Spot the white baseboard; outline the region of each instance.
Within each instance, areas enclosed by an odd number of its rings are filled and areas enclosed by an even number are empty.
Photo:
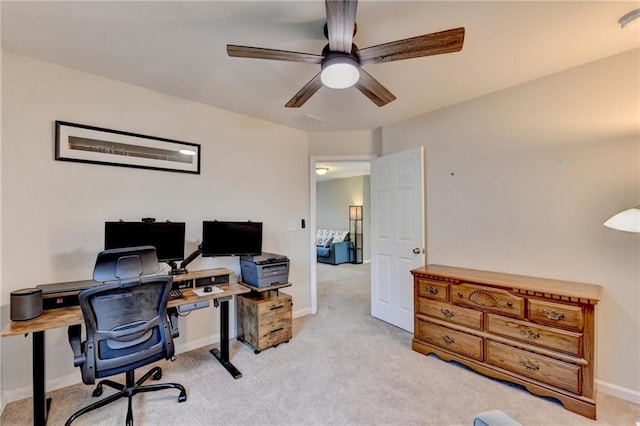
[[[596,380],[596,387],[597,391],[635,404],[640,404],[640,391],[637,391],[616,385],[600,380]]]
[[[63,376],[50,379],[46,381],[46,391],[48,392],[54,390],[81,383],[81,377],[79,369],[77,372]],[[31,398],[33,394],[33,390],[31,386],[11,390],[3,393],[3,401],[5,406],[9,403],[27,398]],[[2,409],[4,410],[4,405]]]
[[[311,315],[311,310],[310,308],[306,308],[304,309],[292,312],[292,318],[294,319],[302,317],[309,315]]]
[[[205,338],[190,342],[176,345],[175,349],[177,354],[185,353],[202,347],[212,345],[218,343],[220,340],[220,334],[216,334]],[[231,339],[236,337],[234,330],[234,335],[229,337]]]

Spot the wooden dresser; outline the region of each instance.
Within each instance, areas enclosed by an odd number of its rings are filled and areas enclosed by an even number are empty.
[[[488,376],[522,385],[533,394],[556,398],[567,409],[592,419],[596,418],[594,379],[594,308],[599,299],[600,286],[596,285],[437,265],[429,265],[412,271],[414,279],[414,312],[415,316],[413,350],[425,354],[433,353],[448,361],[454,360]]]

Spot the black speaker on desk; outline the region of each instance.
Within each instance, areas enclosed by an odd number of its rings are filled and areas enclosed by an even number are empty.
[[[10,292],[10,319],[14,321],[20,321],[32,319],[42,314],[43,307],[42,296],[42,290],[37,288],[27,288]]]

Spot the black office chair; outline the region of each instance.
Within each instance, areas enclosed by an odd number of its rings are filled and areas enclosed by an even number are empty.
[[[178,402],[186,401],[186,390],[181,384],[171,383],[142,385],[151,377],[155,380],[161,379],[162,371],[157,365],[136,381],[134,377],[135,369],[163,359],[173,359],[174,351],[173,338],[178,336],[176,309],[167,310],[167,302],[172,280],[168,275],[151,275],[159,271],[155,248],[150,246],[108,250],[99,253],[94,270],[93,280],[105,283],[79,292],[79,300],[86,326],[86,340],[81,343],[81,325],[69,326],[69,341],[74,353],[74,365],[81,368],[83,383],[94,384],[96,379],[126,373],[126,385],[106,379],[99,382],[92,394],[95,398],[102,394],[104,384],[120,391],[75,412],[67,421],[66,426],[82,415],[124,397],[128,397],[127,425],[133,425],[132,398],[136,393],[173,388],[180,390]],[[167,319],[168,311],[171,318]]]

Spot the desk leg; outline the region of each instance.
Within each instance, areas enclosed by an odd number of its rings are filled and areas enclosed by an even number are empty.
[[[45,394],[45,340],[44,331],[41,331],[32,333],[32,365],[33,403],[33,422],[34,426],[42,426],[46,424],[48,414],[51,402],[50,398],[46,399]]]
[[[220,336],[221,336],[220,343],[220,351],[216,347],[210,351],[236,380],[242,377],[242,374],[229,360],[229,300],[220,300],[220,329],[221,327]]]

